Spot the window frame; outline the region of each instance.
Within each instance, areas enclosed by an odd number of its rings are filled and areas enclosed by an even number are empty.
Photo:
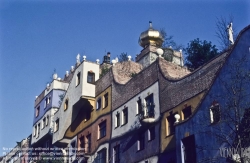
[[[98,139],[100,139],[106,136],[106,134],[107,130],[106,132],[107,127],[106,120],[102,121],[98,126],[99,130],[98,129],[99,137]]]
[[[104,108],[108,107],[109,103],[109,92],[108,92],[104,94],[103,99],[104,97],[103,103],[104,101],[104,107],[102,108]]]
[[[141,150],[145,149],[145,136],[144,132],[140,133],[139,132],[137,143],[137,151],[141,151]]]
[[[148,141],[150,141],[154,140],[156,136],[155,127],[154,125],[153,127],[149,128],[148,131]]]
[[[55,127],[54,132],[57,132],[59,129],[59,119],[60,118],[56,119],[55,123]]]
[[[121,159],[120,154],[120,144],[118,144],[114,146],[113,149],[113,155],[114,155],[113,159],[113,163],[120,163],[120,157]]]
[[[120,113],[118,111],[117,114],[115,116],[115,128],[119,127],[120,125]]]
[[[219,103],[215,103],[214,105],[213,103],[209,109],[210,113],[210,123],[212,124],[216,124],[220,122],[221,118],[221,114],[220,107]]]
[[[38,117],[40,112],[40,106],[36,107],[36,117]]]
[[[102,108],[102,99],[103,98],[99,97],[96,102],[96,110],[98,110]]]
[[[87,139],[86,146],[88,147],[84,147],[88,150],[87,151],[86,153],[91,153],[91,141],[92,137],[91,139],[91,134],[90,132],[87,136],[86,134],[86,141]]]
[[[76,88],[79,84],[80,86],[81,78],[81,72],[79,71],[76,76]]]
[[[64,111],[66,111],[68,109],[69,105],[69,99],[67,98],[64,103]]]
[[[192,106],[190,105],[188,106],[187,106],[183,109],[182,110],[183,120],[185,120],[191,117],[192,115]]]
[[[128,107],[125,107],[122,111],[122,123],[123,121],[122,125],[126,125],[128,122]]]
[[[95,73],[92,71],[88,71],[87,78],[87,83],[92,84],[95,82]]]

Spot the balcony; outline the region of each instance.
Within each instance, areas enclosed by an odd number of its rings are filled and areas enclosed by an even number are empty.
[[[146,106],[142,104],[141,107],[141,111],[139,111],[139,119],[142,125],[143,124],[154,123],[156,121],[155,116],[155,112],[154,107],[155,109],[155,104],[153,103],[149,103],[151,104],[147,104]]]

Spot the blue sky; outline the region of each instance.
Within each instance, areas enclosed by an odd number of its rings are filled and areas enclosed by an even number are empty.
[[[250,24],[250,2],[241,0],[202,0],[188,1],[184,0],[170,1],[123,1],[51,1],[12,1],[2,0],[0,3],[0,156],[4,152],[2,147],[14,147],[16,143],[31,134],[34,111],[34,104],[35,96],[39,95],[50,80],[55,68],[60,78],[63,77],[65,73],[71,66],[75,64],[77,54],[86,55],[88,60],[93,61],[100,58],[101,62],[104,55],[110,50],[112,59],[123,52],[126,52],[134,57],[137,53],[138,55],[142,49],[138,43],[139,34],[149,28],[148,22],[152,20],[154,29],[164,28],[169,35],[173,35],[176,42],[186,46],[188,42],[196,38],[209,41],[218,46],[218,42],[215,35],[216,27],[216,18],[221,16],[227,18],[232,14],[234,18],[234,25],[238,32]]]

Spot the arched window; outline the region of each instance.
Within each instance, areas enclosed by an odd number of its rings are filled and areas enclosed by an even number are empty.
[[[218,102],[214,102],[211,106],[209,110],[210,110],[210,122],[214,124],[214,123],[218,123],[219,122],[221,117],[220,112],[220,107]]]

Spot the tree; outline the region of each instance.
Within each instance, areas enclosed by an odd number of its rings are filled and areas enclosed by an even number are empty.
[[[191,70],[192,70],[196,69],[204,64],[217,55],[218,55],[218,50],[214,44],[213,46],[211,42],[207,42],[206,40],[202,41],[198,38],[193,40],[188,44],[188,47],[184,49],[184,51],[186,54],[186,61],[185,65]]]
[[[160,28],[160,32],[164,40],[163,44],[162,45],[163,48],[167,48],[171,47],[176,50],[184,49],[183,48],[184,46],[180,44],[180,45],[176,43],[173,39],[173,36],[168,36],[166,31],[164,31],[166,30],[162,28],[161,30]]]
[[[121,62],[128,61],[128,57],[129,55],[128,54],[123,52],[124,53],[121,53],[118,57],[118,61]],[[133,61],[133,58],[130,59]]]
[[[198,113],[199,120],[199,124],[196,124],[199,134],[204,134],[204,137],[209,137],[211,140],[214,136],[217,144],[213,144],[212,148],[204,142],[196,146],[201,151],[208,152],[206,151],[218,150],[215,148],[219,147],[221,157],[212,158],[212,157],[203,159],[205,160],[200,160],[200,162],[211,161],[211,159],[219,159],[215,162],[219,162],[222,157],[227,158],[227,162],[233,163],[238,162],[246,162],[246,160],[250,161],[250,155],[249,151],[250,141],[249,134],[250,136],[250,95],[249,91],[250,89],[249,85],[250,79],[250,61],[248,56],[244,55],[243,57],[235,58],[225,63],[226,68],[222,71],[220,76],[218,78],[218,82],[215,81],[218,86],[216,90],[212,93],[208,95],[209,101],[214,101],[210,108],[208,105],[208,112],[210,109],[210,114],[202,114]],[[214,112],[213,107],[217,105],[218,112]],[[211,118],[211,110],[213,114],[213,118]],[[216,121],[216,113],[218,115],[218,119]],[[215,120],[214,122],[211,119]]]
[[[229,19],[227,19],[223,17],[218,18],[217,16],[216,27],[216,32],[215,34],[218,39],[219,43],[220,47],[219,45],[221,51],[223,51],[227,49],[230,45],[229,39],[228,38],[227,27],[229,24],[229,23],[233,22],[233,16],[229,16]],[[233,26],[234,35],[234,39],[236,38],[237,34],[235,27]]]

